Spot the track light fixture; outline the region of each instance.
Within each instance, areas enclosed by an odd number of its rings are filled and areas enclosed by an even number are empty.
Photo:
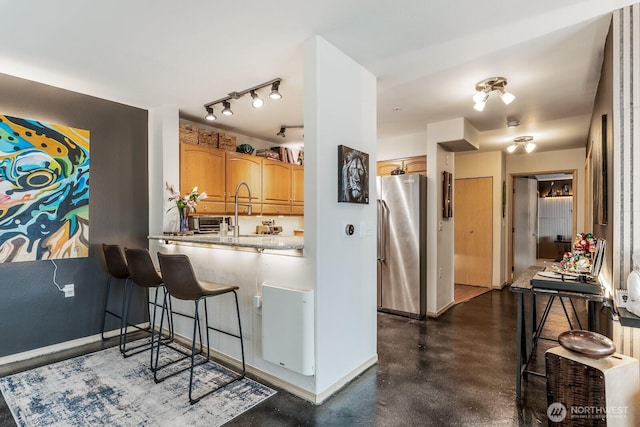
[[[282,98],[282,96],[279,92],[279,88],[280,80],[279,80],[272,82],[271,91],[269,95],[270,99],[278,100]]]
[[[263,106],[264,102],[256,93],[255,91],[251,91],[252,103],[252,107],[255,108],[260,108]]]
[[[527,153],[531,153],[535,149],[536,145],[532,142],[533,138],[532,136],[521,136],[514,139],[514,143],[507,148],[508,153],[513,153],[518,147],[522,146]]]
[[[280,136],[284,138],[286,136],[285,133],[286,129],[304,129],[304,126],[302,125],[293,125],[289,126],[283,125],[280,127],[280,131],[276,134],[276,136]]]
[[[214,113],[212,107],[206,107],[207,114],[204,118],[210,121],[215,121],[217,118]]]
[[[271,91],[269,94],[269,98],[277,100],[282,98],[282,96],[278,90],[281,82],[280,77],[261,84],[242,91],[235,91],[228,94],[228,96],[222,98],[203,105],[207,113],[205,117],[208,120],[216,120],[216,117],[213,113],[213,106],[216,104],[222,104],[223,108],[221,112],[224,115],[231,116],[233,113],[230,107],[230,100],[236,100],[249,93],[252,99],[250,104],[255,108],[261,108],[264,104],[264,100],[258,95],[257,91],[266,87],[271,86]]]
[[[472,97],[475,103],[474,108],[477,111],[483,111],[490,94],[495,91],[499,93],[503,102],[508,105],[515,99],[515,96],[504,89],[507,84],[507,79],[503,77],[493,77],[477,82],[475,88],[477,93]]]
[[[233,115],[233,111],[230,109],[230,105],[229,101],[222,101],[223,107],[222,111],[220,112],[224,115],[230,116]]]

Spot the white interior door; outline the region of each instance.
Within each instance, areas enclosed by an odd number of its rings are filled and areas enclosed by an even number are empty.
[[[537,180],[532,178],[524,177],[514,177],[513,228],[513,279],[517,278],[521,273],[536,263],[537,231]]]

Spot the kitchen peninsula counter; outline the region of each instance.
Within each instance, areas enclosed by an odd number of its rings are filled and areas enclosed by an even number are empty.
[[[203,234],[175,235],[164,234],[160,235],[152,235],[148,236],[148,240],[158,240],[167,243],[174,243],[210,246],[225,246],[231,248],[249,248],[261,250],[302,250],[304,247],[304,237],[298,236],[258,235],[247,235],[238,237],[228,236],[221,236],[217,234]]]

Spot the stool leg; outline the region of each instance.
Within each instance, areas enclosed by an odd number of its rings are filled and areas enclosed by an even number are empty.
[[[199,315],[199,304],[200,300],[196,298],[195,302],[194,317],[194,322],[192,338],[191,360],[190,371],[189,386],[189,390],[188,395],[190,404],[194,404],[198,402],[200,398],[196,399],[192,399],[193,374],[195,359],[196,335],[196,326],[200,334],[200,351],[202,351],[202,338]],[[205,306],[205,316],[206,314],[206,305]],[[208,329],[207,331],[207,338],[208,336]]]
[[[102,323],[101,328],[101,335],[102,341],[105,341],[105,336],[104,336],[106,324],[106,319],[108,312],[108,306],[110,290],[111,283],[112,277],[110,274],[108,277],[107,275],[107,283],[105,299],[104,303],[104,307]]]
[[[125,290],[123,298],[123,304],[121,321],[120,334],[120,350],[122,354],[126,357],[126,343],[128,331],[128,319],[132,294],[133,289],[134,285],[128,278],[125,282]]]
[[[242,368],[241,378],[244,378],[246,371],[245,358],[243,341],[243,337],[240,316],[238,298],[237,292],[234,289],[233,293],[235,298],[237,317],[238,321],[239,335],[240,344],[241,348]]]
[[[158,365],[160,345],[160,339],[158,339],[156,350],[155,364],[153,365],[152,370],[154,373],[154,380],[156,384],[163,380],[157,378]],[[167,298],[169,294],[165,292],[163,300],[162,312],[161,316],[160,325],[159,327],[161,332],[163,326],[165,309],[167,306]],[[153,354],[153,346],[155,345],[152,339],[152,344],[151,351]],[[153,355],[152,357],[152,364],[153,362]]]

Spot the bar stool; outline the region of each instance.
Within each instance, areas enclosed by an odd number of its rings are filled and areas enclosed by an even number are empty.
[[[102,244],[103,253],[105,262],[109,275],[107,278],[107,287],[104,305],[101,333],[102,340],[105,341],[105,327],[107,315],[108,314],[120,319],[122,332],[122,321],[124,317],[124,312],[126,304],[126,291],[128,283],[131,279],[126,261],[121,249],[119,245],[114,245]],[[125,280],[125,290],[123,293],[123,298],[120,315],[108,309],[108,305],[112,279],[121,280]]]
[[[180,370],[160,379],[155,377],[156,383],[187,369],[190,369],[189,388],[189,404],[195,404],[202,398],[244,377],[246,372],[243,342],[237,291],[240,287],[219,284],[198,280],[196,277],[189,259],[186,255],[178,254],[166,254],[158,253],[158,258],[166,290],[170,296],[181,300],[194,300],[194,319],[190,360],[190,367]],[[202,331],[200,323],[199,306],[200,300],[204,300],[206,347],[206,359],[197,365],[203,364],[211,361],[209,338],[209,330],[213,330],[239,339],[242,359],[242,371],[230,380],[218,385],[194,398],[192,394],[195,360],[196,354],[202,353]],[[236,334],[209,326],[208,319],[207,298],[223,295],[229,293],[234,293],[239,334]],[[156,353],[154,375],[161,369],[173,363],[173,361],[161,367],[157,366],[158,362],[160,345],[156,345]],[[200,348],[196,353],[196,331],[198,331],[200,339]],[[165,302],[162,307],[165,311],[167,294],[165,294]]]
[[[140,249],[124,248],[125,255],[132,282],[137,285],[148,290],[155,289],[155,294],[153,303],[153,318],[149,312],[151,340],[150,345],[144,344],[131,349],[136,351],[130,353],[122,352],[125,357],[150,349],[150,366],[153,370],[153,348],[155,337],[156,316],[158,304],[158,294],[160,289],[163,288],[163,280],[156,268],[147,249]],[[171,314],[171,299],[169,298],[168,326],[169,330],[169,335],[163,337],[161,328],[158,332],[158,339],[162,342],[170,342],[174,340],[173,326]],[[124,345],[127,341],[128,327],[127,326],[131,300],[131,292],[133,287],[130,287],[127,305],[125,310],[123,323],[125,326],[123,335],[121,341]]]
[[[141,328],[140,326],[128,323],[126,311],[133,286],[128,265],[120,245],[112,245],[104,244],[102,245],[106,266],[110,276],[107,279],[107,287],[102,324],[102,340],[105,340],[104,333],[107,314],[120,319],[119,347],[122,354],[126,356],[131,354],[127,354],[126,342],[123,338],[124,332],[129,325],[137,330],[150,333],[149,328]],[[121,314],[117,314],[112,311],[108,310],[108,305],[112,280],[125,280],[121,310]],[[134,350],[142,346],[137,346],[128,350]]]

